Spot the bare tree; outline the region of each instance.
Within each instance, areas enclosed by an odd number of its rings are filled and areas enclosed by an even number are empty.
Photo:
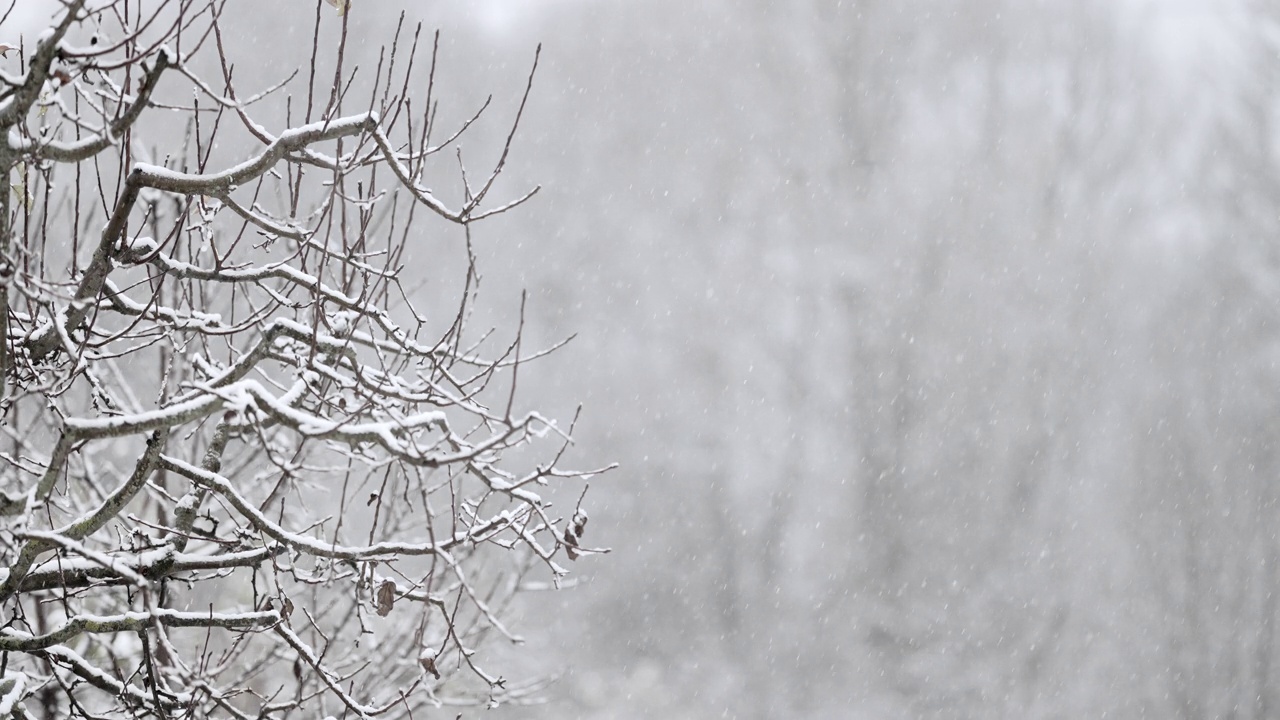
[[[436,43],[402,21],[363,86],[347,63],[349,3],[313,0],[311,55],[276,78],[237,83],[224,34],[223,0],[62,0],[50,28],[22,48],[15,37],[0,79],[0,165],[12,188],[0,195],[0,303],[3,433],[0,469],[1,716],[162,717],[412,716],[423,706],[520,701],[537,688],[536,680],[517,685],[484,668],[477,649],[487,637],[519,641],[501,619],[515,593],[536,583],[555,586],[566,573],[557,556],[600,552],[579,545],[588,518],[581,505],[590,473],[559,468],[573,429],[519,406],[516,382],[528,362],[548,352],[522,346],[523,319],[507,336],[470,330],[479,278],[472,249],[472,224],[525,202],[537,189],[492,203],[533,79],[533,69],[494,167],[470,177],[455,143],[489,105],[443,137],[436,125]],[[457,304],[420,312],[406,262],[444,272],[445,250],[409,252],[433,225],[456,228]],[[458,169],[456,202],[425,187],[437,156]],[[569,501],[563,514],[550,507],[556,492]]]

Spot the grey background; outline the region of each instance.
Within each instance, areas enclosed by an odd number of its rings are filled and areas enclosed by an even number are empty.
[[[532,596],[515,624],[530,640],[497,668],[506,675],[563,674],[546,707],[496,711],[494,718],[875,718],[1276,717],[1278,694],[1276,487],[1280,180],[1277,164],[1278,3],[1265,0],[1097,1],[574,0],[455,2],[354,1],[351,32],[368,68],[401,9],[441,32],[441,118],[463,119],[491,92],[494,116],[462,145],[477,166],[493,159],[539,41],[543,60],[500,194],[511,198],[534,182],[545,188],[531,205],[478,228],[486,323],[510,323],[527,288],[530,339],[543,345],[577,332],[570,346],[521,377],[526,404],[563,418],[585,403],[575,464],[620,461],[623,469],[592,484],[588,538],[615,551],[575,565],[585,584],[565,593]],[[236,71],[251,86],[277,79],[277,62],[306,62],[312,3],[234,1],[237,46],[261,61]],[[445,301],[452,286],[444,278],[421,289],[423,302]],[[426,242],[414,259],[430,279],[435,260]]]

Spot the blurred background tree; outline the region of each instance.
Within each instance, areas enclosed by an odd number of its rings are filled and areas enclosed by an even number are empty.
[[[1042,717],[1076,715],[1267,718],[1273,711],[1275,397],[1275,10],[1270,3],[825,2],[551,2],[496,30],[476,11],[476,67],[500,66],[523,40],[546,42],[550,83],[570,100],[533,107],[530,128],[548,189],[519,236],[528,255],[503,267],[548,300],[545,328],[587,328],[568,354],[596,367],[588,402],[610,418],[591,443],[627,468],[601,495],[625,575],[602,568],[585,589],[593,613],[569,615],[553,629],[570,672],[561,686],[571,717]],[[572,369],[545,390],[549,399],[583,377]]]

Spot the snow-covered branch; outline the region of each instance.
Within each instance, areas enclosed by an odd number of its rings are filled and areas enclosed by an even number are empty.
[[[499,160],[471,181],[441,150],[488,121],[492,98],[454,128],[436,129],[435,43],[428,68],[414,61],[418,42],[392,41],[374,79],[354,76],[357,47],[347,45],[348,18],[318,0],[312,44],[268,86],[240,90],[226,42],[235,21],[217,0],[149,4],[68,0],[16,72],[0,70],[0,168],[12,182],[0,204],[0,424],[0,602],[9,620],[0,635],[7,666],[0,680],[0,716],[258,717],[412,715],[445,702],[484,704],[526,697],[539,683],[510,683],[488,667],[487,639],[520,640],[506,615],[529,572],[558,585],[572,560],[603,551],[581,543],[580,499],[590,473],[563,467],[573,433],[524,403],[519,380],[564,342],[529,350],[523,318],[511,329],[473,328],[480,274],[472,244],[475,222],[531,200],[537,187],[497,201],[533,81],[533,70],[502,134]],[[457,295],[441,299],[438,278],[425,276],[447,266],[460,272]],[[440,170],[459,173],[456,195],[426,187]]]

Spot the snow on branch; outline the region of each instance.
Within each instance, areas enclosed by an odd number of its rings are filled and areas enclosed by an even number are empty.
[[[601,472],[566,468],[574,430],[524,403],[523,381],[567,340],[529,350],[523,309],[510,327],[474,327],[480,274],[473,245],[477,222],[530,201],[537,186],[500,198],[540,56],[536,51],[523,93],[508,103],[490,98],[456,127],[436,128],[438,35],[426,64],[417,61],[419,33],[399,26],[370,78],[354,73],[360,48],[348,42],[352,10],[335,15],[317,0],[312,40],[268,85],[240,90],[228,44],[239,23],[215,0],[144,4],[68,0],[20,63],[0,73],[0,164],[13,189],[0,195],[0,439],[0,592],[7,623],[1,630],[0,716],[107,717],[419,716],[441,704],[528,701],[544,681],[507,682],[488,641],[520,642],[508,614],[530,573],[558,586],[576,561],[608,552],[584,541],[586,481]],[[442,153],[504,106],[515,111],[499,128],[499,158],[476,182]],[[458,173],[454,194],[437,184],[440,171]],[[447,266],[458,278],[425,276]]]
[[[63,644],[85,632],[94,634],[143,631],[156,623],[175,628],[209,628],[244,629],[271,625],[280,621],[279,613],[274,611],[229,614],[180,612],[167,609],[158,609],[148,612],[131,612],[113,616],[77,615],[62,623],[60,627],[44,634],[35,636],[10,629],[0,630],[0,652],[31,652]]]

